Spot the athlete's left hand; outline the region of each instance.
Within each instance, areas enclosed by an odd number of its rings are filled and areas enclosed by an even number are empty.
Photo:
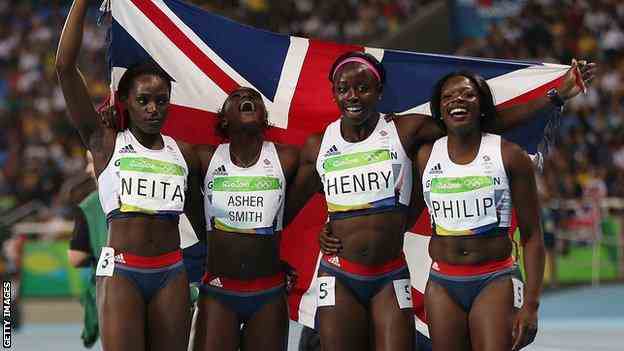
[[[319,235],[319,245],[322,253],[326,255],[335,255],[339,253],[342,249],[342,244],[340,239],[332,235],[331,230],[328,224],[325,224],[321,231]]]
[[[564,77],[563,81],[558,89],[559,94],[565,101],[576,96],[581,92],[585,92],[587,85],[591,82],[595,75],[597,67],[596,63],[590,63],[584,60],[579,60],[573,59],[570,68]]]
[[[282,261],[282,264],[284,268],[284,270],[286,274],[286,294],[290,294],[292,290],[295,286],[297,282],[298,278],[298,274],[294,268],[284,261]]]
[[[533,342],[536,336],[538,328],[537,309],[529,306],[526,303],[518,312],[515,317],[513,323],[513,331],[512,338],[513,344],[512,351],[517,351]]]
[[[115,129],[113,130],[118,130],[117,121],[118,117],[117,116],[117,112],[114,106],[111,106],[104,109],[100,112],[101,122],[106,128]]]

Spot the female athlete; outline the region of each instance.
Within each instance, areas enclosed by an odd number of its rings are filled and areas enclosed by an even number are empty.
[[[209,147],[198,147],[198,153],[204,178],[204,192],[206,221],[208,225],[208,250],[207,271],[200,289],[193,350],[200,351],[217,350],[221,351],[252,350],[286,350],[288,330],[288,314],[285,289],[285,271],[279,255],[280,238],[283,225],[283,211],[286,186],[294,176],[298,163],[298,151],[291,147],[272,143],[265,140],[264,133],[268,127],[267,112],[260,94],[249,88],[240,88],[229,95],[220,112],[217,132],[229,141],[214,149]]]
[[[527,154],[518,146],[495,135],[483,131],[483,126],[497,116],[490,88],[483,78],[470,72],[448,74],[439,81],[434,89],[431,105],[434,119],[441,122],[448,135],[432,144],[423,145],[418,152],[417,166],[422,182],[422,190],[431,218],[433,233],[429,246],[429,251],[433,261],[425,294],[425,303],[429,321],[433,350],[517,350],[533,341],[537,331],[537,312],[543,276],[545,254],[533,164]],[[524,251],[524,263],[527,279],[526,288],[522,283],[519,270],[512,257],[512,240],[508,232],[511,224],[512,204],[516,211]],[[514,307],[520,309],[515,315]]]
[[[154,63],[146,62],[128,69],[119,82],[118,99],[126,108],[127,128],[119,131],[103,126],[93,106],[84,80],[77,66],[78,55],[81,47],[84,21],[88,6],[88,0],[74,0],[61,36],[56,59],[56,70],[67,105],[69,117],[88,149],[92,152],[99,186],[99,196],[108,221],[108,244],[102,250],[97,268],[97,298],[103,350],[187,350],[190,325],[188,281],[179,247],[178,219],[186,207],[190,218],[201,212],[201,208],[189,208],[192,196],[200,193],[199,163],[189,146],[178,142],[160,132],[167,115],[171,88],[171,78]]]

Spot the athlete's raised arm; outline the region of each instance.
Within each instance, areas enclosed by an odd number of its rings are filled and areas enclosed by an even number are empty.
[[[489,125],[483,126],[486,131],[499,134],[507,131],[528,121],[534,117],[536,113],[544,109],[561,108],[566,101],[575,97],[583,90],[582,86],[586,86],[593,79],[595,72],[597,66],[593,63],[589,63],[573,60],[570,68],[565,75],[562,82],[556,90],[551,93],[525,103],[505,108],[497,108],[497,114],[498,118],[491,121]]]
[[[586,85],[590,83],[594,76],[596,68],[596,64],[573,60],[571,67],[565,75],[562,82],[556,91],[557,94],[549,96],[545,95],[539,98],[520,104],[504,108],[497,108],[496,112],[497,118],[492,120],[488,124],[483,126],[484,131],[501,134],[534,118],[537,112],[546,109],[558,108],[566,101],[578,95],[582,90],[579,78]],[[417,151],[417,147],[424,143],[434,141],[447,134],[441,125],[427,115],[417,114],[407,114],[395,119],[400,138],[408,153],[413,154]],[[431,106],[437,106],[440,102],[431,100]],[[438,91],[440,86],[433,89]]]
[[[314,194],[322,189],[321,185],[321,181],[316,170],[316,162],[320,148],[322,137],[317,134],[309,137],[300,153],[299,160],[299,166],[293,180],[287,190],[284,217],[284,227],[286,227],[296,216]]]
[[[99,145],[93,145],[99,138],[92,138],[95,131],[102,127],[90,97],[88,91],[84,78],[79,70],[77,66],[77,62],[83,38],[83,30],[85,18],[89,3],[87,0],[75,0],[71,8],[61,35],[57,52],[55,65],[57,74],[67,105],[68,114],[71,121],[74,126],[78,131],[87,148],[91,149],[93,148],[100,149]]]

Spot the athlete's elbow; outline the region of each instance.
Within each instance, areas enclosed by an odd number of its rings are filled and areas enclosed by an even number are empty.
[[[59,77],[66,74],[70,72],[76,68],[75,63],[70,60],[66,59],[63,55],[57,54],[56,58],[55,59],[55,69]]]

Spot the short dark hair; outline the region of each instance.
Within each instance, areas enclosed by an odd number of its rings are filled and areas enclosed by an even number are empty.
[[[370,54],[364,52],[358,51],[352,51],[344,54],[338,57],[334,62],[329,72],[328,77],[329,81],[333,83],[334,74],[337,67],[340,63],[349,58],[354,57],[363,59],[369,62],[378,72],[380,76],[380,84],[384,85],[386,76],[385,68],[383,66],[375,57]]]
[[[225,114],[226,106],[230,100],[230,96],[235,92],[242,89],[247,89],[251,90],[257,94],[261,95],[259,92],[252,88],[244,87],[240,87],[229,93],[221,108],[217,113],[217,122],[215,125],[215,134],[219,137],[223,139],[229,139],[229,135],[227,129],[223,124],[223,120],[225,119]],[[265,112],[264,127],[263,131],[266,132],[271,126],[268,121],[268,112],[265,105]]]
[[[137,77],[144,75],[154,75],[159,77],[165,81],[170,92],[171,89],[172,77],[155,62],[152,60],[147,60],[134,65],[128,68],[119,81],[117,92],[120,98],[127,98],[132,84]]]
[[[446,127],[443,122],[440,105],[442,89],[445,83],[451,78],[458,76],[464,77],[470,80],[476,87],[479,95],[480,108],[482,116],[481,121],[481,126],[488,124],[496,118],[496,108],[495,106],[492,92],[486,80],[481,76],[473,72],[467,71],[458,71],[447,74],[443,77],[435,84],[430,102],[430,108],[434,119],[444,131]]]

